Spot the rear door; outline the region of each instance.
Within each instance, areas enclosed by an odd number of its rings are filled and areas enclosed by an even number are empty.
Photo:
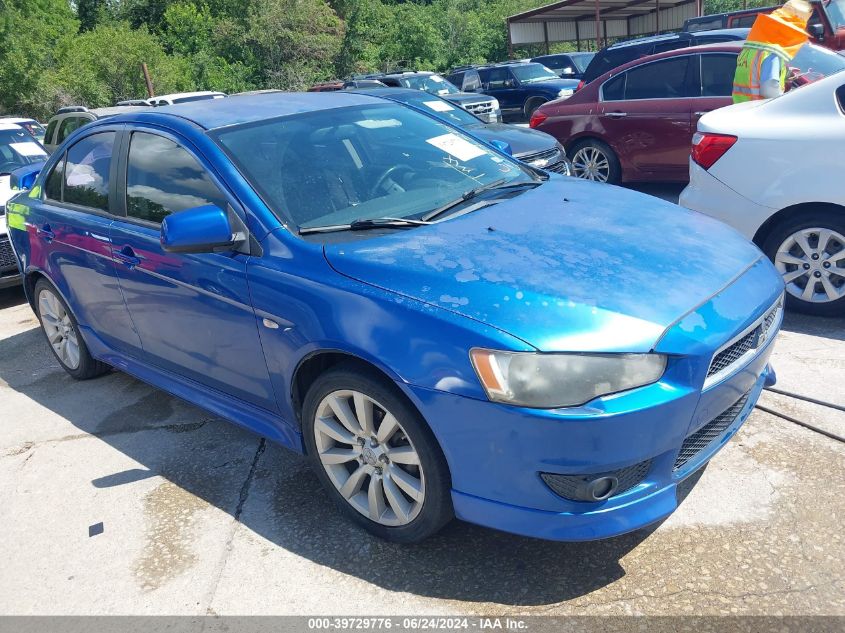
[[[697,59],[694,55],[685,55],[641,64],[608,81],[602,86],[599,120],[605,139],[621,159],[625,179],[669,180],[685,180],[688,176],[688,159],[692,132],[689,94],[692,68]]]
[[[708,112],[732,104],[732,91],[737,59],[737,54],[729,52],[715,52],[697,55],[698,61],[693,67],[693,90],[698,92],[698,97],[693,93],[691,113],[692,117],[691,122],[692,133],[696,131],[698,120]]]
[[[237,200],[227,192],[207,162],[184,140],[163,131],[138,127],[127,131],[124,143],[128,148],[118,176],[119,205],[126,217],[116,218],[111,228],[111,239],[118,277],[128,309],[142,342],[144,359],[150,364],[189,378],[202,385],[271,411],[277,408],[259,338],[257,318],[252,308],[245,267],[250,256],[232,251],[215,253],[179,254],[164,251],[160,243],[160,224],[167,215],[210,203],[224,209],[231,205],[242,216]]]

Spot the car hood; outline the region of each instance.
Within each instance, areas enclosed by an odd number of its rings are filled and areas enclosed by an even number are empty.
[[[557,142],[555,138],[545,133],[529,128],[523,128],[508,124],[492,123],[488,124],[478,123],[467,128],[472,133],[486,141],[497,140],[507,142],[510,146],[515,157],[519,157],[544,151],[554,148]]]
[[[666,329],[725,287],[762,256],[758,249],[732,229],[715,220],[643,194],[586,181],[553,176],[548,183],[501,202],[435,224],[356,241],[325,244],[325,257],[336,271],[351,278],[464,315],[511,334],[542,351],[616,351],[645,352],[652,349]]]

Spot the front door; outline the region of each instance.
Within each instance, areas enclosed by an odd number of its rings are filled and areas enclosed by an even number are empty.
[[[174,138],[160,133],[135,129],[128,134],[128,154],[122,180],[121,195],[125,204],[126,217],[112,223],[111,238],[120,284],[130,314],[141,338],[144,359],[152,364],[187,377],[203,385],[269,410],[277,408],[259,338],[257,319],[251,306],[246,271],[249,256],[233,252],[178,254],[165,252],[159,243],[161,221],[167,215],[198,206],[212,204],[225,209],[231,200],[198,157]]]
[[[626,170],[626,177],[660,180],[685,180],[688,176],[688,161],[692,136],[688,73],[695,57],[687,55],[657,61],[638,66],[605,83],[599,118],[605,136],[619,156]]]

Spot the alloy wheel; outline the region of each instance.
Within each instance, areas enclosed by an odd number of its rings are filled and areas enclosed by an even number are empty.
[[[62,303],[54,293],[46,289],[42,289],[38,298],[38,304],[41,321],[49,342],[57,356],[65,366],[72,370],[78,369],[80,362],[79,336],[73,323]]]
[[[591,145],[587,145],[577,150],[571,160],[573,167],[574,176],[584,179],[607,183],[610,176],[610,163],[608,157],[599,149]]]
[[[351,390],[339,390],[328,394],[317,407],[314,423],[314,432],[319,461],[333,484],[348,503],[360,513],[376,523],[387,526],[407,525],[417,517],[425,500],[425,478],[418,453],[397,418],[381,404],[363,393]]]
[[[790,235],[779,247],[774,259],[775,266],[782,275],[787,292],[803,301],[811,303],[825,303],[835,301],[845,296],[845,236],[830,229],[814,227],[801,229]]]

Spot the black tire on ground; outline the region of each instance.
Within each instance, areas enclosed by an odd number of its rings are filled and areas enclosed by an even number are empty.
[[[845,213],[835,207],[821,207],[786,219],[775,225],[761,244],[761,248],[773,263],[782,245],[793,235],[802,230],[815,228],[832,230],[845,238]],[[786,308],[809,314],[819,316],[840,316],[845,315],[845,296],[835,300],[823,302],[812,302],[804,300],[787,291],[786,296]],[[845,282],[845,278],[832,274],[829,278],[838,289]],[[845,276],[845,262],[840,261],[834,263]],[[838,246],[845,249],[845,243]],[[817,261],[824,261],[823,256]]]
[[[530,121],[531,117],[536,109],[542,105],[548,102],[548,100],[541,97],[533,97],[528,99],[524,105],[523,111],[526,119],[526,121]]]
[[[62,367],[69,375],[78,380],[87,380],[109,372],[112,368],[103,362],[95,360],[91,355],[84,340],[81,335],[77,321],[72,312],[54,286],[43,277],[35,284],[34,295],[35,310],[41,324],[41,328],[50,349],[56,359]],[[69,317],[71,327],[74,331],[78,342],[79,362],[77,368],[72,368],[63,362],[50,342],[45,329],[40,307],[40,299],[43,292],[49,292],[57,299]]]
[[[350,520],[380,538],[397,543],[413,543],[421,541],[437,532],[454,517],[451,499],[451,482],[448,466],[439,445],[430,429],[420,414],[391,383],[376,372],[355,363],[343,363],[321,374],[310,387],[304,399],[302,411],[302,428],[309,460],[320,481],[341,512]],[[421,467],[425,477],[425,496],[417,516],[405,525],[385,526],[361,514],[342,496],[329,477],[319,458],[315,435],[315,423],[318,407],[325,397],[334,392],[342,390],[358,391],[375,400],[394,416],[419,455]]]
[[[567,150],[567,154],[573,163],[573,175],[583,178],[590,179],[578,174],[574,167],[576,158],[579,151],[591,149],[601,153],[607,159],[608,167],[608,174],[606,182],[609,184],[619,184],[621,181],[621,167],[618,158],[612,148],[603,142],[597,139],[586,139],[575,143]]]

